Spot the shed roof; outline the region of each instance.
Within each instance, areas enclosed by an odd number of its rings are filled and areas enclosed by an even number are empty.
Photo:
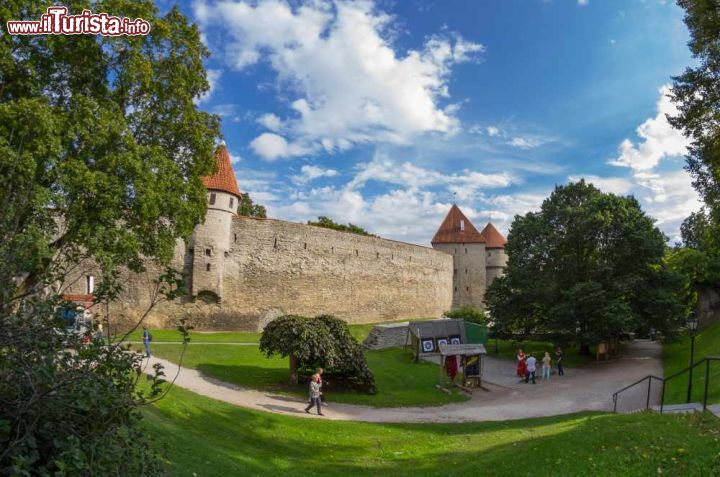
[[[439,349],[441,356],[460,355],[465,356],[476,355],[481,354],[479,355],[487,354],[485,346],[482,344],[440,344]]]
[[[234,195],[240,198],[240,192],[227,148],[223,142],[216,150],[215,157],[217,164],[217,171],[214,175],[202,177],[203,183],[208,190],[217,190],[229,193]]]

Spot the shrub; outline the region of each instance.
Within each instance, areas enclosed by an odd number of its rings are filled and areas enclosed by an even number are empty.
[[[371,394],[376,392],[374,378],[367,365],[361,345],[355,340],[344,322],[330,315],[323,315],[313,318],[291,315],[286,315],[273,320],[265,328],[260,339],[260,350],[268,357],[275,355],[290,358],[290,378],[293,383],[298,383],[298,370],[322,367],[331,374],[344,378],[351,387],[357,390]]]
[[[484,310],[468,305],[464,305],[458,309],[445,312],[444,316],[448,318],[458,319],[462,319],[468,322],[484,325],[487,325],[487,318]]]

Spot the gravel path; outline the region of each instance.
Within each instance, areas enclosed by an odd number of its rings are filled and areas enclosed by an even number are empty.
[[[487,384],[489,391],[477,390],[468,402],[433,407],[376,408],[365,406],[332,403],[332,395],[327,395],[331,405],[323,408],[324,419],[372,422],[458,422],[508,420],[564,414],[587,410],[608,411],[613,407],[612,396],[613,392],[649,374],[662,377],[661,348],[659,344],[643,340],[638,340],[628,345],[621,359],[588,365],[582,368],[567,369],[564,377],[552,376],[549,382],[538,381],[537,385],[521,383],[514,377],[514,362],[488,357],[485,370],[487,381],[502,385]],[[303,417],[318,418],[315,414],[306,414],[303,410],[305,403],[299,398],[273,395],[265,392],[243,388],[208,377],[193,369],[182,368],[175,384],[196,393],[232,404],[253,409]],[[619,410],[628,410],[645,405],[647,390],[635,389],[621,396]],[[165,360],[153,357],[148,364],[160,363],[164,366],[167,376],[171,379],[179,369],[177,365]],[[653,403],[657,401],[656,393],[652,393]]]

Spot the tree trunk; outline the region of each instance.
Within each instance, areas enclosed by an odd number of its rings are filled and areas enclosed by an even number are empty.
[[[290,374],[290,380],[291,384],[298,384],[297,358],[293,355],[291,354],[289,358]]]
[[[591,354],[589,344],[585,343],[581,343],[579,351],[579,355],[582,356],[590,356]]]

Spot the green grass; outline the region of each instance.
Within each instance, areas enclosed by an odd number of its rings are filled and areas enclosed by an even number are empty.
[[[495,354],[495,339],[490,338],[487,344],[487,350],[489,354],[509,359],[516,360],[518,349],[522,349],[527,355],[531,352],[535,353],[536,358],[540,361],[544,355],[545,351],[549,352],[553,360],[552,365],[556,366],[555,357],[555,346],[550,342],[528,341],[498,340],[498,355]],[[586,364],[594,360],[594,356],[579,356],[579,346],[575,345],[570,347],[563,347],[563,362],[565,367],[578,367]]]
[[[690,339],[686,334],[680,341],[663,346],[663,362],[665,376],[669,376],[689,366],[690,354]],[[720,322],[712,325],[696,335],[694,358],[696,362],[706,356],[720,356]],[[686,402],[689,372],[667,382],[665,397],[665,404]],[[708,394],[709,402],[715,404],[720,403],[720,362],[710,362],[710,376]],[[706,365],[700,365],[693,370],[693,382],[691,398],[691,402],[702,402],[704,395]]]
[[[620,415],[590,413],[517,421],[453,424],[378,424],[304,419],[243,409],[174,388],[167,397],[144,410],[145,425],[163,449],[169,474],[175,476],[277,475],[290,476],[377,476],[381,475],[456,476],[641,476],[660,475],[679,476],[707,476],[720,474],[720,421],[710,415],[662,415],[651,413]]]
[[[439,405],[467,400],[463,394],[445,394],[434,388],[439,380],[439,366],[427,362],[413,363],[411,352],[400,349],[389,349],[378,351],[366,351],[366,359],[375,376],[378,393],[373,395],[334,391],[331,380],[325,391],[328,401],[383,407]],[[218,345],[208,346],[202,345],[188,346],[183,361],[183,366],[197,369],[209,376],[245,387],[303,396],[307,395],[307,386],[291,387],[286,385],[289,375],[289,364],[287,359],[273,358],[265,358],[256,346]],[[153,348],[153,354],[176,363],[179,358],[182,346],[173,344],[156,344]]]

